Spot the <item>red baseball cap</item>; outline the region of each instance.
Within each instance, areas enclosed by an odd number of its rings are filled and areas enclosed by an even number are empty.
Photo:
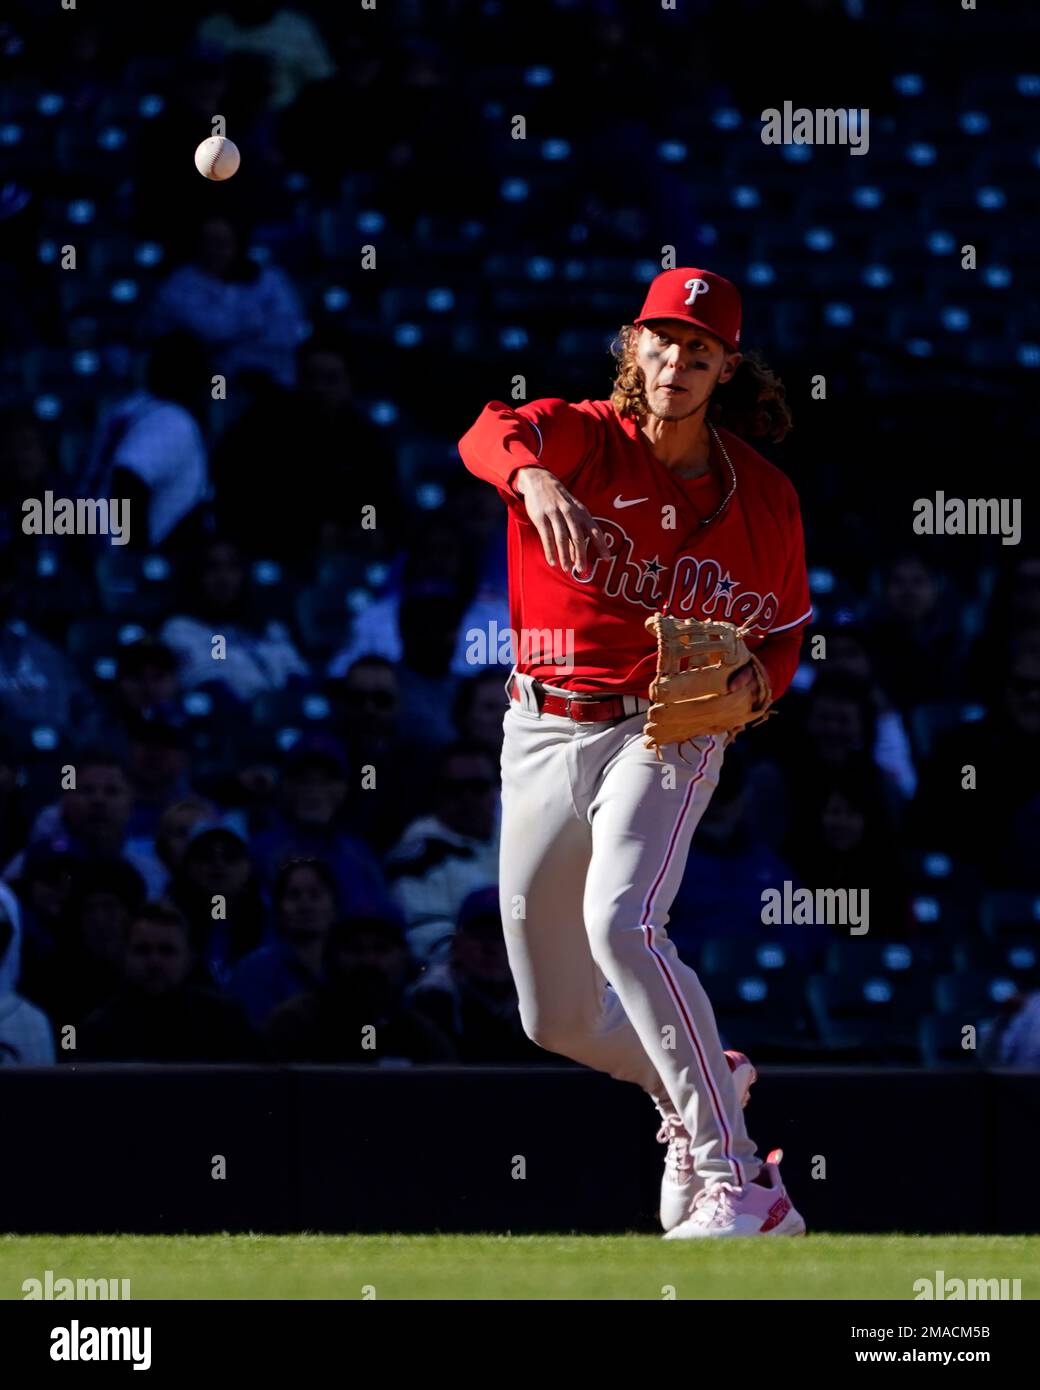
[[[635,323],[636,327],[654,319],[678,319],[706,329],[724,342],[731,351],[739,350],[741,323],[741,300],[739,292],[731,282],[708,270],[687,267],[664,271],[651,282],[643,308]]]

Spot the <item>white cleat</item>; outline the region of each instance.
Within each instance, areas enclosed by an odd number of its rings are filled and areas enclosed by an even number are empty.
[[[703,1184],[701,1179],[694,1173],[690,1145],[690,1137],[677,1113],[661,1111],[662,1123],[657,1136],[658,1141],[668,1145],[662,1182],[659,1214],[662,1226],[666,1232],[680,1224],[690,1213],[693,1199]],[[757,1072],[745,1054],[727,1050],[726,1056],[742,1109],[747,1105],[751,1085],[757,1080]]]
[[[778,1166],[782,1156],[782,1150],[773,1150],[762,1167],[769,1186],[752,1181],[739,1188],[723,1180],[711,1182],[694,1197],[691,1212],[687,1219],[666,1233],[663,1239],[688,1239],[767,1235],[805,1235],[805,1221],[793,1206],[781,1179]]]

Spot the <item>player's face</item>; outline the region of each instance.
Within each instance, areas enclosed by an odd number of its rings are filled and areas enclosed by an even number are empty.
[[[741,354],[730,352],[720,340],[704,330],[678,320],[660,320],[641,327],[635,346],[636,362],[644,374],[646,397],[651,414],[667,422],[686,419],[702,409],[717,386],[729,380],[741,359]]]

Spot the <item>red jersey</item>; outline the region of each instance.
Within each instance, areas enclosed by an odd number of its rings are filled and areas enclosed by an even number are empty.
[[[777,699],[795,675],[804,626],[812,615],[797,492],[787,477],[731,431],[718,430],[733,471],[713,441],[708,474],[683,480],[657,458],[635,419],[619,416],[610,402],[543,399],[513,409],[492,401],[458,444],[468,471],[496,486],[507,505],[510,614],[516,669],[551,685],[583,692],[615,691],[646,696],[656,669],[656,644],[644,625],[655,611],[751,626],[746,642],[765,666]],[[532,464],[549,470],[586,506],[604,533],[610,556],[602,559],[590,541],[587,570],[580,574],[547,564],[540,538],[512,484],[518,470]]]

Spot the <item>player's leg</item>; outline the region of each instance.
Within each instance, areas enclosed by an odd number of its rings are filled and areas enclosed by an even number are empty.
[[[592,851],[592,831],[587,818],[576,806],[574,781],[578,732],[572,720],[524,711],[515,706],[505,712],[502,758],[502,815],[499,889],[506,944],[525,1031],[539,1046],[643,1087],[666,1107],[671,1105],[662,1081],[618,999],[592,957],[582,915],[585,881]]]
[[[621,725],[614,755],[606,761],[590,811],[594,847],[586,881],[583,913],[594,958],[613,985],[688,1132],[694,1171],[703,1182],[723,1180],[742,1186],[756,1178],[762,1165],[745,1129],[741,1105],[720,1040],[711,1005],[696,973],[681,961],[665,929],[669,908],[680,885],[692,835],[718,781],[723,757],[722,738],[706,738],[685,746],[686,762],[674,748],[665,748],[662,763],[644,745],[637,729]]]

